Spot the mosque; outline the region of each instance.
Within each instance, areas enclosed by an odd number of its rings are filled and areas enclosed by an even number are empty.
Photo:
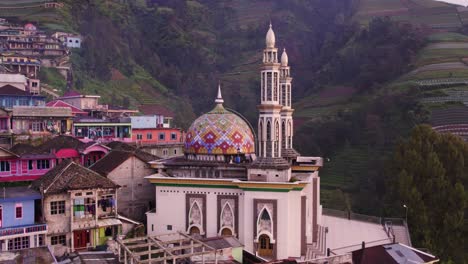
[[[260,73],[261,81],[261,96],[259,106],[258,129],[256,134],[246,119],[236,112],[225,107],[219,86],[214,109],[196,119],[187,132],[185,142],[185,156],[165,159],[153,162],[152,166],[159,172],[146,178],[156,186],[156,210],[147,213],[148,235],[159,235],[177,231],[201,237],[234,236],[244,245],[244,249],[267,259],[299,258],[315,248],[320,247],[320,238],[324,230],[321,225],[322,208],[320,204],[319,190],[320,180],[318,172],[322,165],[322,158],[301,156],[293,147],[293,109],[291,104],[292,82],[287,54],[284,49],[278,61],[278,49],[275,45],[275,35],[270,24],[266,37],[266,47],[263,52],[263,62]]]

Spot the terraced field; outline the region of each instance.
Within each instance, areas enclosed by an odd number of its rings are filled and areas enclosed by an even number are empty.
[[[440,2],[428,0],[361,0],[358,9],[358,11],[355,16],[355,20],[363,24],[367,24],[373,17],[383,17],[387,16],[397,21],[406,21],[415,24],[423,24],[436,29],[453,29],[462,25],[462,19],[460,18],[459,11],[456,6]],[[464,18],[464,12],[462,16]]]

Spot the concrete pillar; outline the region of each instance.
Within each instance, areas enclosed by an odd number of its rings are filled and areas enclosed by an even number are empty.
[[[121,257],[121,246],[119,242],[118,245],[118,260],[120,264],[122,262]]]
[[[203,245],[202,250],[202,264],[205,264],[205,258],[204,254],[205,248]]]

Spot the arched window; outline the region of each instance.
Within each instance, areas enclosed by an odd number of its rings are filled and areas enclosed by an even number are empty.
[[[282,123],[282,129],[281,127],[282,133],[282,148],[285,149],[286,147],[286,126],[284,120]]]
[[[279,157],[279,142],[280,132],[279,123],[277,120],[275,123],[275,139],[274,143],[275,157]]]
[[[273,93],[274,91],[273,99],[274,101],[278,101],[278,87],[279,85],[278,72],[274,72],[273,86],[274,88]]]
[[[260,156],[264,156],[263,153],[264,153],[263,148],[264,143],[263,126],[263,121],[260,120],[259,125],[258,144],[258,148],[259,154]]]
[[[271,124],[269,120],[267,123],[266,134],[267,132],[266,139],[267,141],[271,141]]]
[[[265,101],[266,97],[265,99],[265,74],[266,73],[262,72],[261,77],[261,97],[262,101]]]
[[[267,72],[266,75],[267,75],[266,82],[266,87],[267,87],[266,91],[267,95],[267,101],[271,101],[272,99],[272,89],[273,87],[272,72]]]
[[[272,134],[271,136],[272,129],[270,121],[267,122],[266,133],[266,143],[265,141],[266,147],[266,155],[264,156],[271,157],[272,157]]]
[[[286,106],[286,85],[282,84],[284,85],[281,85],[281,105]]]

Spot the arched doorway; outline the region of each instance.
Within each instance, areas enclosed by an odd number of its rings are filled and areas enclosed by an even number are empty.
[[[200,229],[198,227],[194,226],[190,228],[189,233],[191,235],[200,235]]]
[[[221,235],[224,236],[231,236],[233,235],[231,230],[228,228],[223,228],[221,231]]]
[[[258,252],[260,256],[269,257],[273,256],[273,244],[270,243],[270,237],[264,234],[259,237]]]

